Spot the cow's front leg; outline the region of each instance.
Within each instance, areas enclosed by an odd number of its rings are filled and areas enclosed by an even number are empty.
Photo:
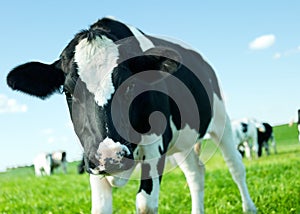
[[[159,187],[160,189],[160,180],[159,176],[155,175],[151,175],[151,165],[147,163],[142,163],[142,178],[139,191],[136,197],[136,212],[142,214],[146,214],[158,213]]]
[[[251,149],[248,142],[246,141],[242,143],[244,144],[243,145],[245,149],[245,154],[246,158],[251,159]]]
[[[112,188],[111,186],[105,177],[98,176],[90,174],[90,180],[92,203],[92,214],[107,214],[112,213]]]
[[[163,152],[164,150],[162,144],[162,139],[148,145],[140,145],[139,151],[140,155],[138,155],[142,158],[141,165],[141,180],[140,187],[138,193],[136,197],[136,212],[139,213],[148,213],[146,214],[158,213],[158,206],[160,183],[164,167],[165,160],[165,156]]]

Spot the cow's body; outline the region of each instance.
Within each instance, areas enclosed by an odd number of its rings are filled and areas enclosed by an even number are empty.
[[[41,153],[37,155],[33,162],[34,162],[35,175],[37,176],[48,175],[48,176],[52,174],[54,169],[59,167],[60,166],[61,166],[64,173],[67,173],[67,167],[66,152],[62,151],[55,151],[57,152],[49,153]]]
[[[257,128],[258,146],[258,157],[261,157],[263,148],[265,148],[267,155],[270,155],[269,142],[270,141],[271,141],[271,145],[273,149],[275,154],[277,153],[276,144],[274,135],[272,126],[268,123],[262,122],[264,123],[261,123],[263,127],[263,129],[259,128]]]
[[[136,165],[141,164],[141,181],[136,200],[136,212],[141,213],[156,213],[158,209],[159,188],[163,173],[166,155],[173,155],[185,175],[190,188],[192,201],[192,213],[203,213],[204,167],[193,148],[199,138],[207,132],[214,138],[222,151],[234,180],[237,184],[241,193],[244,211],[255,212],[256,209],[249,195],[245,179],[245,170],[240,156],[235,148],[230,121],[226,113],[215,74],[212,69],[202,58],[198,53],[172,42],[146,35],[136,28],[108,18],[104,18],[92,25],[88,30],[78,33],[63,51],[59,60],[49,65],[34,62],[22,65],[14,69],[8,76],[7,81],[12,88],[43,98],[49,96],[63,85],[70,111],[75,131],[81,142],[85,152],[84,156],[87,170],[90,174],[90,181],[92,192],[92,213],[112,213],[112,187],[125,185]],[[29,78],[42,73],[46,78],[35,83]]]

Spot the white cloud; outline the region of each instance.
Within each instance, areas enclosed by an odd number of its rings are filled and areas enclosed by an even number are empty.
[[[252,50],[260,50],[268,48],[274,44],[276,39],[275,36],[276,35],[270,34],[266,35],[264,35],[256,38],[251,42],[249,44],[249,48]]]
[[[4,94],[0,94],[0,114],[3,113],[12,113],[21,112],[25,112],[29,109],[28,108],[25,104],[19,104],[15,99],[9,98],[5,95]]]

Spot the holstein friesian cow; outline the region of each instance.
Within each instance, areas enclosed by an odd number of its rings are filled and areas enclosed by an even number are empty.
[[[267,155],[270,155],[269,142],[270,141],[271,141],[271,145],[273,149],[275,154],[277,153],[276,144],[274,135],[272,126],[268,123],[262,122],[264,123],[261,123],[262,128],[257,128],[257,133],[258,141],[257,139],[258,145],[258,157],[261,157],[263,148],[265,148]]]
[[[37,155],[33,162],[34,163],[35,175],[37,176],[48,175],[48,176],[52,174],[54,169],[59,167],[60,166],[61,166],[64,173],[67,173],[67,167],[66,152],[64,151],[55,151],[57,152],[49,153],[41,153]]]
[[[62,52],[58,60],[50,64],[31,62],[16,67],[7,75],[7,83],[12,89],[21,91],[42,98],[47,98],[55,92],[64,92],[66,97],[75,131],[80,140],[84,150],[84,156],[87,170],[90,174],[90,182],[92,193],[92,213],[112,213],[112,187],[125,185],[137,163],[141,164],[141,176],[140,185],[136,198],[136,213],[157,213],[160,185],[163,174],[166,155],[173,155],[186,177],[190,189],[192,202],[192,213],[204,213],[203,201],[204,193],[204,167],[193,148],[194,144],[207,132],[216,140],[217,144],[222,151],[231,173],[240,191],[244,211],[251,212],[256,212],[255,206],[250,197],[246,183],[245,169],[241,157],[236,149],[232,133],[230,120],[227,116],[216,76],[213,70],[202,58],[199,54],[183,45],[167,40],[147,35],[138,29],[110,18],[104,18],[91,25],[88,30],[79,31]]]
[[[244,157],[244,153],[248,159],[251,159],[253,155],[252,154],[252,150],[255,156],[257,156],[258,152],[258,145],[257,128],[257,124],[254,120],[246,118],[243,119],[241,119],[232,121],[232,125],[233,133],[237,147],[240,152]]]

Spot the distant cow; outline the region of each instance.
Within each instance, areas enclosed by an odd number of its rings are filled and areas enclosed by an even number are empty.
[[[275,154],[277,153],[276,144],[274,135],[272,126],[270,124],[263,122],[261,124],[263,128],[259,127],[258,129],[257,127],[258,147],[258,157],[261,157],[262,153],[262,150],[264,147],[267,154],[268,155],[270,155],[269,142],[270,141],[271,141],[271,145],[273,149]]]
[[[36,176],[49,175],[51,175],[52,174],[54,169],[59,167],[60,166],[61,166],[64,173],[67,173],[67,168],[66,163],[67,165],[66,156],[66,152],[64,151],[56,151],[58,152],[48,153],[40,153],[34,160],[34,167]]]
[[[236,143],[238,149],[243,156],[246,155],[246,157],[250,159],[252,156],[252,150],[256,157],[258,153],[258,147],[257,126],[253,119],[241,119],[243,120],[238,120],[232,121],[233,133]]]
[[[241,157],[235,147],[229,118],[226,112],[218,81],[212,67],[196,52],[187,46],[180,43],[148,35],[133,26],[108,18],[104,18],[91,25],[88,30],[79,31],[62,52],[59,59],[51,64],[46,64],[38,62],[31,62],[18,66],[8,74],[7,82],[10,87],[41,98],[47,98],[55,92],[62,92],[62,87],[65,94],[75,131],[83,147],[85,155],[85,164],[90,176],[92,199],[92,213],[112,213],[112,187],[119,187],[125,185],[137,164],[141,166],[140,186],[136,198],[136,213],[158,213],[158,207],[160,187],[167,155],[173,155],[186,177],[191,194],[193,214],[204,212],[204,165],[200,161],[197,153],[193,148],[199,138],[201,138],[208,132],[217,143],[223,154],[225,160],[241,194],[243,211],[255,213],[257,209],[250,197],[247,186],[245,169]],[[45,38],[45,42],[49,43],[49,39]]]

